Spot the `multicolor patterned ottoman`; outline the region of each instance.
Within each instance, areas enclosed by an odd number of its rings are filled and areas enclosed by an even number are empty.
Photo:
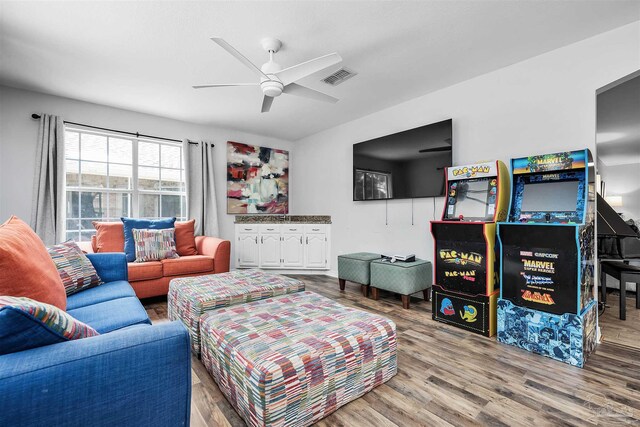
[[[242,303],[260,300],[280,295],[303,291],[306,285],[301,281],[283,276],[252,269],[248,270],[238,270],[226,273],[174,279],[170,281],[168,296],[168,316],[170,320],[181,320],[190,332],[192,349],[196,355],[200,355],[200,318],[205,312]]]
[[[337,409],[390,379],[397,373],[396,328],[392,321],[380,316],[344,306],[312,292],[306,291],[222,309],[201,316],[202,346],[202,362],[232,405],[249,426],[307,426],[325,417]]]

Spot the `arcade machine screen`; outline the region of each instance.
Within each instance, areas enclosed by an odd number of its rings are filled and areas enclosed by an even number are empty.
[[[564,181],[540,183],[531,183],[525,184],[522,199],[521,212],[575,212],[577,208],[578,191],[579,181]]]
[[[490,179],[477,179],[473,180],[456,181],[451,183],[450,188],[450,193],[455,192],[455,204],[449,206],[447,216],[449,218],[459,218],[461,215],[464,220],[484,221],[493,217],[494,213],[492,210],[495,202],[495,193],[492,194],[490,188]],[[493,196],[494,199],[489,210],[490,200]]]

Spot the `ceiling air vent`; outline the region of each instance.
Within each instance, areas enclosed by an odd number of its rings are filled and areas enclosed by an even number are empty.
[[[357,73],[344,67],[321,80],[325,83],[334,86],[336,86],[356,75]]]

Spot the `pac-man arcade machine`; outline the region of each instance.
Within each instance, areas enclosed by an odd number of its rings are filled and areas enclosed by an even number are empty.
[[[501,250],[501,294],[498,303],[498,341],[577,366],[582,367],[587,357],[596,346],[597,326],[597,304],[594,291],[594,267],[595,171],[589,149],[512,159],[513,188],[508,221],[497,224]]]
[[[509,173],[504,162],[496,161],[463,166],[450,167],[445,169],[447,196],[441,221],[431,221],[431,227],[435,248],[434,256],[433,319],[460,327],[485,336],[494,336],[496,329],[496,305],[499,289],[498,260],[496,245],[496,221],[506,220],[510,192]]]

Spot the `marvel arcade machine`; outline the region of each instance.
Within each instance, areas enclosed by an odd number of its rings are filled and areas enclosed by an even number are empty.
[[[594,291],[594,264],[595,172],[590,150],[580,150],[512,159],[513,189],[508,221],[498,223],[498,234],[501,247],[501,294],[498,303],[498,341],[580,367],[596,346],[597,324],[597,304]]]
[[[506,220],[510,191],[508,170],[503,162],[496,161],[465,166],[450,167],[445,170],[447,195],[441,221],[431,221],[431,232],[434,239],[435,251],[433,297],[433,319],[460,327],[485,336],[494,336],[496,329],[496,305],[499,289],[496,243],[496,221]]]

